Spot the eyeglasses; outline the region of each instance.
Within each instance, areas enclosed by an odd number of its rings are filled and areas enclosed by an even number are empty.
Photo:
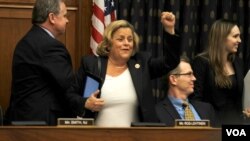
[[[190,77],[194,76],[193,72],[189,72],[185,73],[181,73],[171,74],[174,75],[185,75]]]

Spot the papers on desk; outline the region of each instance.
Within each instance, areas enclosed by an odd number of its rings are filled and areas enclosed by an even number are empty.
[[[249,70],[246,75],[244,79],[244,84],[243,99],[243,109],[250,108],[250,70]]]

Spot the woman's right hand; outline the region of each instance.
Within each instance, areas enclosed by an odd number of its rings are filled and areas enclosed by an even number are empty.
[[[87,100],[85,103],[85,108],[90,110],[94,112],[96,112],[101,110],[104,104],[104,100],[96,97],[99,95],[100,91],[98,90],[96,91],[93,93],[91,95]]]

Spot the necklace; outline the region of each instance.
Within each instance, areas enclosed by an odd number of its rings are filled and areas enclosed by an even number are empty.
[[[127,67],[127,64],[126,64],[122,66],[118,66],[114,64],[111,60],[112,59],[108,59],[109,61],[115,68],[122,69]]]

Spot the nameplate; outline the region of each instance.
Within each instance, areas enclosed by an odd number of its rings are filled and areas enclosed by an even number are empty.
[[[210,127],[210,121],[208,120],[184,120],[178,119],[176,120],[175,121],[175,127]]]
[[[57,125],[60,126],[93,126],[94,124],[94,119],[92,118],[58,118],[57,121]]]

